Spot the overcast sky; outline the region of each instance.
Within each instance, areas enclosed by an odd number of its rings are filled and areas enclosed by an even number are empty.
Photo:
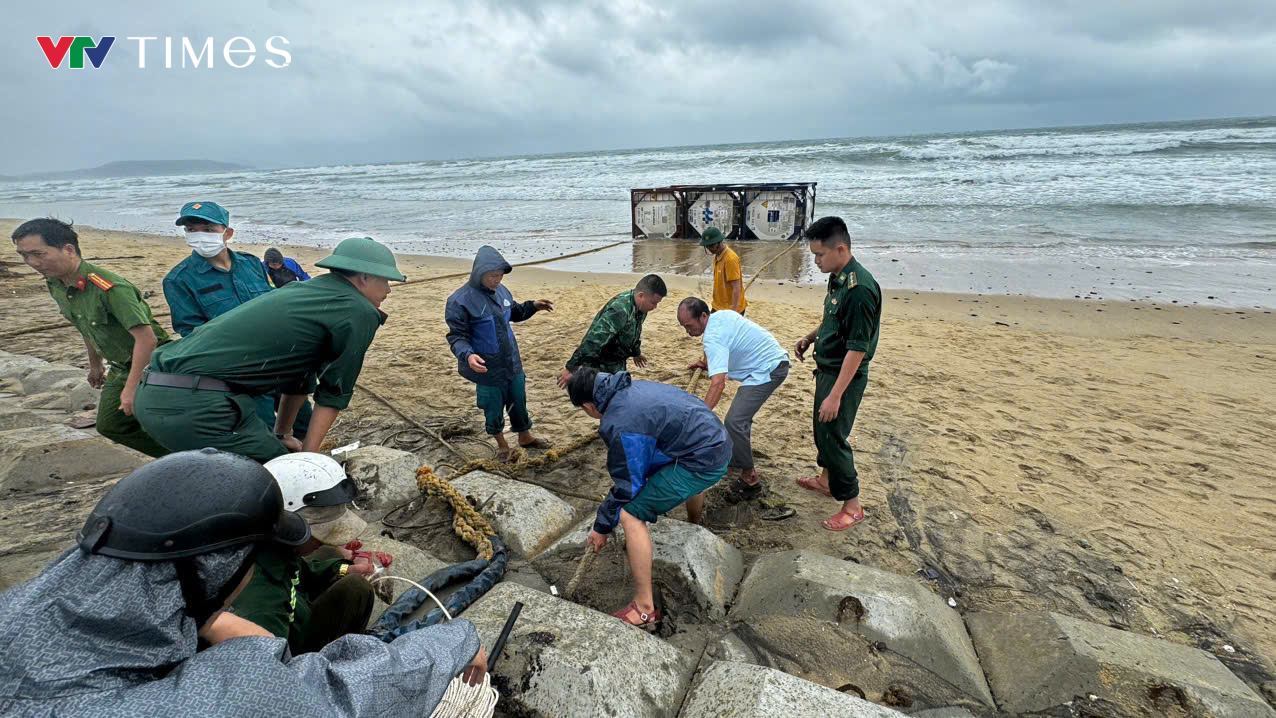
[[[213,4],[65,2],[6,3],[0,52],[0,175],[88,167],[119,159],[207,158],[264,166],[390,161],[715,143],[1276,114],[1276,0],[830,0],[799,3],[619,0],[615,2],[460,0],[356,3],[224,0]],[[39,35],[115,35],[117,40],[100,69],[50,69],[35,39]],[[245,36],[257,46],[256,60],[244,70],[227,66],[221,47],[234,36]],[[214,68],[181,68],[181,37],[200,47],[209,36],[215,40]],[[270,36],[286,37],[292,64],[281,70],[266,65],[265,42]],[[138,68],[138,43],[127,36],[149,36],[145,69]],[[174,37],[173,69],[164,69],[164,37]]]

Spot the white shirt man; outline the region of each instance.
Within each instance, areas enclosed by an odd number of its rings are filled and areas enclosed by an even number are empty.
[[[710,386],[704,402],[711,408],[715,408],[729,379],[742,383],[723,422],[733,443],[731,466],[741,469],[740,478],[728,485],[728,498],[733,501],[755,498],[761,493],[761,484],[754,467],[751,445],[751,432],[754,416],[771,395],[786,379],[790,366],[787,353],[775,338],[764,328],[734,311],[726,310],[711,312],[704,300],[690,296],[679,304],[677,319],[690,336],[701,336],[706,358],[690,367],[705,369],[710,377]]]

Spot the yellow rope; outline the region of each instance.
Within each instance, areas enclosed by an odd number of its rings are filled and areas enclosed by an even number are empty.
[[[418,487],[424,493],[442,498],[450,503],[454,511],[452,527],[457,536],[474,547],[480,557],[486,560],[492,560],[494,550],[488,537],[496,534],[487,520],[466,501],[465,497],[446,480],[436,475],[430,466],[421,466],[416,473]]]
[[[416,477],[419,490],[430,496],[438,496],[450,504],[454,512],[452,527],[457,536],[474,547],[480,558],[491,560],[494,550],[488,537],[497,534],[492,526],[447,479],[438,476],[430,466],[424,465],[416,470]],[[450,477],[455,478],[476,470],[485,470],[502,474],[545,465],[556,461],[598,438],[596,433],[579,438],[565,447],[550,449],[543,456],[532,459],[527,458],[526,452],[519,450],[517,462],[506,464],[489,459],[469,461]],[[592,497],[579,495],[584,498],[596,500]]]

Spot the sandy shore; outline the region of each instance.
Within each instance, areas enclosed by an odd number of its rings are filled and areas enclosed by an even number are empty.
[[[815,469],[809,422],[814,384],[805,369],[797,369],[759,416],[755,437],[760,471],[798,516],[779,523],[758,522],[749,508],[720,507],[709,515],[714,530],[749,554],[793,548],[813,549],[907,575],[931,567],[942,574],[938,590],[957,595],[963,611],[1051,610],[1196,645],[1226,656],[1253,680],[1270,680],[1276,644],[1276,474],[1269,444],[1276,427],[1271,398],[1276,395],[1276,319],[1269,311],[895,291],[887,290],[880,347],[853,438],[870,522],[846,534],[829,534],[818,524],[835,506],[795,487],[791,479]],[[361,380],[415,416],[453,416],[470,431],[482,432],[471,385],[458,376],[444,337],[443,304],[460,279],[396,287],[384,307],[391,317],[372,346]],[[516,270],[506,281],[517,299],[551,298],[558,309],[518,326],[536,432],[560,444],[591,431],[595,424],[569,404],[552,380],[601,303],[636,280],[634,275],[569,272],[536,267]],[[188,250],[177,240],[81,228],[83,254],[133,281],[164,312],[160,279]],[[708,283],[690,277],[666,277],[672,293],[647,322],[643,346],[652,363],[634,376],[684,385],[700,347],[674,321],[675,303],[692,292],[707,297]],[[789,346],[818,321],[821,287],[761,281],[750,290],[750,315]],[[0,335],[60,320],[40,280],[11,252],[0,267]],[[83,364],[83,348],[69,328],[8,338],[4,349]],[[364,436],[369,425],[393,420],[378,403],[360,394],[333,432],[341,440]],[[569,480],[582,492],[606,489],[603,457],[596,445],[579,458]],[[468,270],[469,262],[405,255],[400,265],[411,279]],[[303,247],[288,252],[308,268],[325,252]],[[15,222],[0,222],[7,238]],[[859,259],[874,270],[873,256]]]

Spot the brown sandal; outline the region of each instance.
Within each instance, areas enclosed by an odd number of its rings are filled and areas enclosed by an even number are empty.
[[[836,514],[822,522],[822,527],[829,531],[838,532],[847,530],[859,524],[867,518],[867,513],[862,510],[858,517],[842,509]],[[829,522],[839,518],[841,515],[846,515],[851,519],[851,523],[838,527],[829,526]]]

